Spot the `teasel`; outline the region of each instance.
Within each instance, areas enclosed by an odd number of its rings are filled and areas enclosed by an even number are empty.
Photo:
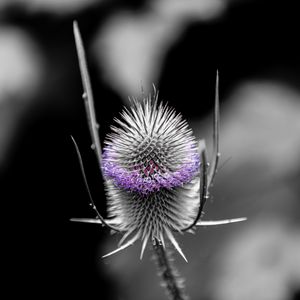
[[[171,242],[180,255],[187,260],[174,236],[174,232],[183,233],[187,231],[193,232],[197,226],[219,225],[243,221],[247,218],[241,218],[213,221],[201,221],[204,206],[209,196],[209,188],[212,184],[217,168],[220,155],[219,148],[219,97],[218,92],[219,80],[217,71],[215,99],[212,160],[208,164],[205,141],[201,140],[197,142],[185,119],[172,108],[160,102],[155,86],[153,86],[153,94],[140,100],[134,98],[130,99],[131,108],[124,108],[120,118],[115,118],[115,125],[111,126],[112,132],[105,139],[103,152],[98,134],[99,126],[96,119],[93,96],[87,66],[84,49],[76,20],[73,25],[75,39],[84,91],[83,95],[92,142],[92,147],[96,154],[98,165],[104,180],[108,205],[108,218],[104,219],[98,210],[90,193],[81,156],[77,144],[73,138],[85,184],[89,195],[90,204],[96,213],[96,218],[73,218],[72,221],[100,224],[112,230],[123,234],[117,249],[103,256],[107,257],[128,247],[138,240],[142,240],[141,259],[148,242],[152,243],[153,249],[157,257],[157,263],[172,299],[185,299],[178,280],[170,263],[166,240]]]

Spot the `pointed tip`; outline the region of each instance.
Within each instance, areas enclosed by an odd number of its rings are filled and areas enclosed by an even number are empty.
[[[154,83],[152,83],[153,91],[154,89],[154,94],[156,94],[156,87]]]
[[[231,219],[231,223],[240,222],[245,221],[249,218],[245,217],[241,217],[239,218]]]
[[[145,249],[146,248],[149,236],[149,235],[145,237],[142,244],[142,247],[140,255],[140,260],[142,260]]]
[[[188,262],[188,260],[187,259],[182,252],[180,253],[183,258],[184,259],[187,264]]]
[[[219,69],[217,69],[216,72],[216,87],[218,87],[219,83]]]
[[[219,220],[203,221],[201,220],[195,225],[200,226],[215,226],[228,224],[242,222],[247,220],[247,217],[239,217],[241,218],[227,219],[223,220]]]
[[[216,77],[215,90],[215,101],[218,105],[219,101],[219,72],[217,69],[216,73]]]
[[[118,252],[118,251],[122,251],[120,250],[119,249],[119,248],[115,250],[100,257],[103,259],[108,257]]]
[[[79,60],[82,59],[79,57],[82,57],[82,53],[81,52],[85,51],[81,48],[83,48],[82,44],[82,40],[79,28],[79,26],[76,20],[74,20],[73,23],[73,31],[75,42],[76,47]]]
[[[109,253],[102,256],[102,258],[105,258],[114,254],[120,251],[125,249],[130,246],[140,237],[140,233],[138,232],[137,234],[126,243],[119,247],[113,251]]]
[[[87,223],[98,224],[102,224],[101,220],[100,219],[86,218],[71,218],[70,221],[75,222]]]
[[[128,243],[130,242],[127,243],[112,251],[102,256],[101,258],[105,258],[117,253],[122,250],[123,250],[128,247],[132,245],[132,243]]]
[[[79,57],[83,55],[79,53],[82,52],[84,52],[83,48],[81,35],[78,23],[75,19],[73,22],[73,32],[75,40],[75,44],[77,49],[78,55]]]
[[[79,31],[79,29],[77,20],[73,20],[73,30],[74,34],[77,34],[75,33]]]
[[[73,136],[71,135],[70,134],[71,141],[72,139],[73,144],[75,147],[77,153],[78,153],[77,148],[78,150],[78,146]]]
[[[122,237],[118,243],[118,247],[122,246],[122,245],[127,238],[131,235],[132,232],[133,234],[134,229],[131,229],[127,231]]]
[[[186,263],[188,263],[188,261],[184,254],[181,252],[183,251],[179,252],[181,256],[182,256]]]
[[[178,243],[175,239],[172,233],[168,230],[166,230],[166,233],[169,239],[177,251],[188,264],[188,261],[181,249]]]

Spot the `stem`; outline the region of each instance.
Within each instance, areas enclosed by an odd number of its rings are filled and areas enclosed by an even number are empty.
[[[178,272],[174,267],[171,262],[170,252],[169,254],[164,247],[161,242],[155,239],[153,243],[153,249],[154,251],[159,273],[163,280],[163,285],[164,285],[171,300],[186,300],[188,299],[184,292],[183,285],[183,280],[179,277]]]

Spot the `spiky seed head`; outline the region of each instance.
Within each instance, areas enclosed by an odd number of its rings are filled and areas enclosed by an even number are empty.
[[[131,100],[131,108],[122,110],[121,119],[115,119],[116,125],[112,127],[112,133],[107,136],[103,153],[103,163],[102,167],[106,182],[109,210],[109,214],[116,226],[127,233],[121,243],[131,234],[135,234],[131,243],[140,238],[143,240],[143,251],[149,238],[164,242],[164,236],[168,237],[175,246],[179,248],[172,234],[173,230],[179,231],[192,222],[195,216],[199,201],[199,175],[198,177],[200,160],[196,141],[185,120],[166,104],[158,103],[157,92],[141,101]]]

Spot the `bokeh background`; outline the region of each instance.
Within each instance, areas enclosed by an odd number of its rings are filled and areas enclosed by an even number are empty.
[[[220,73],[221,120],[221,165],[205,211],[205,220],[247,216],[249,221],[243,223],[198,229],[195,235],[186,234],[177,238],[189,261],[188,265],[174,252],[175,263],[186,281],[187,292],[192,299],[223,300],[291,300],[300,299],[300,58],[299,34],[300,22],[297,1],[264,0],[154,0],[150,1],[92,0],[0,0],[0,172],[2,232],[1,236],[3,285],[9,300],[16,297],[43,298],[134,300],[166,299],[148,248],[143,260],[139,260],[140,243],[116,255],[101,261],[102,255],[116,248],[119,237],[96,225],[71,223],[69,219],[73,217],[93,217],[70,135],[74,136],[81,149],[92,193],[100,210],[105,214],[106,206],[102,182],[90,142],[83,102],[81,98],[82,90],[72,31],[72,20],[78,20],[86,48],[102,139],[129,96],[140,96],[142,86],[145,93],[151,92],[153,82],[160,91],[160,97],[181,112],[191,125],[197,138],[205,138],[211,150],[213,100],[216,68]]]

